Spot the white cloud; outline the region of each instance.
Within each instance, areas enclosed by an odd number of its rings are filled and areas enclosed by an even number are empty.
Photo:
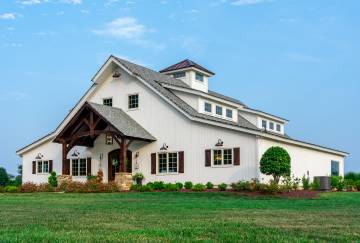
[[[7,48],[11,47],[12,48],[19,48],[23,46],[21,43],[17,43],[13,42],[11,43],[5,43],[4,42],[3,47]]]
[[[82,4],[82,0],[62,0],[59,2],[69,4],[74,4],[74,5],[78,4]]]
[[[263,3],[273,1],[271,0],[236,0],[232,2],[231,1],[231,5],[237,6],[241,6],[250,5]]]
[[[199,13],[199,10],[195,9],[190,9],[192,10],[188,10],[187,13],[190,13],[195,14]]]
[[[17,2],[23,5],[35,5],[43,3],[45,1],[37,0],[26,0],[22,1],[19,1]]]
[[[144,34],[144,33],[148,31],[145,26],[139,23],[138,23],[137,19],[136,19],[132,17],[126,17],[122,18],[118,18],[106,24],[105,28],[101,30],[94,30],[93,33],[100,35],[108,36],[113,37],[120,39],[139,40],[141,40]]]
[[[71,4],[75,5],[80,4],[82,4],[82,0],[21,0],[16,2],[19,3],[23,5],[37,5],[45,3],[54,3]]]
[[[12,13],[3,13],[5,14],[0,14],[0,19],[5,20],[12,20],[16,19],[16,14]]]

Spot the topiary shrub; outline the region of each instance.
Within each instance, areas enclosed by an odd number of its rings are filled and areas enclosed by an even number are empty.
[[[179,190],[183,189],[184,185],[182,184],[184,183],[178,182],[175,184],[178,186]]]
[[[262,174],[274,176],[273,177],[273,179],[275,183],[279,183],[280,178],[283,176],[290,176],[291,168],[291,159],[287,151],[284,149],[280,147],[271,147],[263,154],[261,159],[260,162],[260,170]]]
[[[251,186],[250,182],[246,181],[238,181],[240,182],[233,183],[230,185],[233,190],[238,191],[249,191],[251,190]]]
[[[198,183],[193,186],[192,190],[197,191],[204,191],[206,187],[204,184]]]
[[[153,182],[153,189],[156,190],[163,190],[164,188],[164,182],[162,181],[155,181],[157,182]]]
[[[58,186],[57,178],[56,173],[55,171],[52,171],[51,174],[48,179],[48,183],[53,187],[54,187],[54,188]]]
[[[206,188],[209,189],[213,189],[214,188],[214,184],[210,182],[207,182],[206,184]]]
[[[218,185],[218,189],[221,191],[225,191],[227,188],[227,184],[226,183],[222,183]]]
[[[310,178],[305,176],[305,174],[302,178],[302,185],[304,190],[309,190],[310,188]]]
[[[187,181],[187,183],[186,181],[184,185],[185,189],[187,189],[189,190],[193,188],[193,183],[189,181]]]
[[[164,189],[167,191],[179,191],[179,188],[177,184],[167,183],[166,185],[165,183]]]
[[[4,191],[8,193],[14,193],[19,192],[19,188],[16,186],[5,186]]]

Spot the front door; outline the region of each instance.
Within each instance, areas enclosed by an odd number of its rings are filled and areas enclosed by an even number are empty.
[[[108,181],[114,181],[115,177],[115,173],[118,173],[120,169],[120,164],[119,160],[120,156],[120,149],[116,149],[116,150],[109,152],[108,157]],[[131,173],[132,171],[132,152],[128,150],[126,154],[126,161],[125,168],[126,172]]]

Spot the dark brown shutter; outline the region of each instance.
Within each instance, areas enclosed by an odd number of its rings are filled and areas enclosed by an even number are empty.
[[[152,153],[151,156],[151,174],[156,174],[156,153]]]
[[[238,166],[239,164],[240,166],[240,148],[235,148],[233,149],[234,155],[234,165]]]
[[[36,161],[32,161],[32,174],[36,174]]]
[[[70,159],[66,159],[63,164],[63,175],[70,175]]]
[[[210,167],[211,165],[211,150],[209,149],[207,150],[205,150],[205,165],[206,167]]]
[[[53,161],[51,160],[49,160],[49,172],[50,174],[53,170]]]
[[[184,173],[184,151],[181,151],[177,154],[179,154],[179,173]]]
[[[91,175],[91,158],[87,158],[87,175]]]

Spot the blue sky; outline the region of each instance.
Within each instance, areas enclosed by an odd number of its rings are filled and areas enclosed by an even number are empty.
[[[359,127],[360,113],[359,81],[360,73],[360,2],[356,0],[239,0],[178,1],[162,0],[157,1],[137,0],[124,1],[118,0],[90,1],[84,0],[9,0],[0,2],[0,106],[2,113],[0,117],[0,166],[4,166],[14,174],[20,159],[15,153],[17,149],[50,132],[55,128],[91,84],[91,78],[111,53],[157,70],[184,59],[189,58],[217,73],[210,81],[211,89],[239,99],[251,107],[266,111],[290,119],[286,132],[295,138],[347,151],[352,155],[346,160],[346,171],[360,171]]]

